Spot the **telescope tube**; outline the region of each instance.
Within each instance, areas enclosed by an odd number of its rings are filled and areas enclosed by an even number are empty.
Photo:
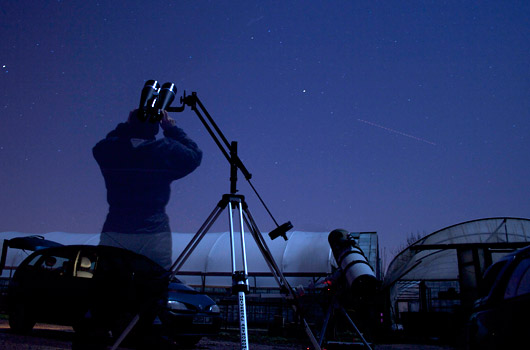
[[[361,296],[376,292],[377,280],[374,271],[368,262],[362,251],[348,231],[341,229],[337,229],[328,234],[328,241],[336,261],[344,276],[348,287],[353,293]]]

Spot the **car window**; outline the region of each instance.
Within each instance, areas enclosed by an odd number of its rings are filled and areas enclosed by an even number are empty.
[[[499,261],[488,268],[485,273],[480,283],[479,292],[479,297],[484,297],[488,294],[496,280],[499,273],[506,263],[506,261]]]
[[[96,254],[89,252],[85,252],[81,252],[76,260],[74,275],[75,277],[84,278],[92,278],[96,267],[97,258]]]
[[[120,251],[106,251],[104,254],[100,253],[101,258],[98,264],[98,274],[107,274],[109,273],[123,275],[127,275],[136,272],[141,272],[152,271],[154,263],[148,261],[146,262],[147,259],[135,254],[130,254],[130,252]]]
[[[52,253],[44,253],[38,255],[33,259],[32,259],[28,265],[43,272],[58,275],[72,275],[72,268],[71,259],[68,255]]]
[[[527,258],[520,261],[520,262],[514,270],[508,282],[507,287],[505,291],[504,298],[506,299],[518,296],[525,294],[530,293],[530,258]]]
[[[42,258],[42,254],[38,254],[32,259],[31,260],[27,265],[30,266],[34,267],[37,262]]]

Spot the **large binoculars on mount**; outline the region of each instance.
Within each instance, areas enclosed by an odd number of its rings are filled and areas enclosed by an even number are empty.
[[[361,296],[376,292],[377,280],[374,271],[368,262],[366,257],[349,232],[340,228],[331,232],[328,236],[328,241],[338,266],[342,270],[342,274],[345,278],[348,287],[352,293]]]
[[[170,82],[164,83],[161,88],[157,80],[148,80],[144,85],[141,93],[141,97],[139,107],[140,112],[139,116],[142,121],[158,122],[162,117],[161,111],[167,109],[171,104],[175,98],[177,90],[176,85]]]

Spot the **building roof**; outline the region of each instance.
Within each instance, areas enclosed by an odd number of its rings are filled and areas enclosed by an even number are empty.
[[[385,275],[384,286],[388,287],[399,281],[408,280],[412,281],[425,280],[456,280],[458,276],[458,269],[456,249],[467,246],[499,248],[516,248],[530,243],[530,219],[501,217],[499,218],[488,218],[464,222],[439,230],[420,239],[398,254],[390,264]]]

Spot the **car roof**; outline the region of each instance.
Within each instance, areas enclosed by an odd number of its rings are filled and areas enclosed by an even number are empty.
[[[500,259],[499,261],[510,260],[528,255],[530,255],[530,245],[516,250],[508,254]]]

